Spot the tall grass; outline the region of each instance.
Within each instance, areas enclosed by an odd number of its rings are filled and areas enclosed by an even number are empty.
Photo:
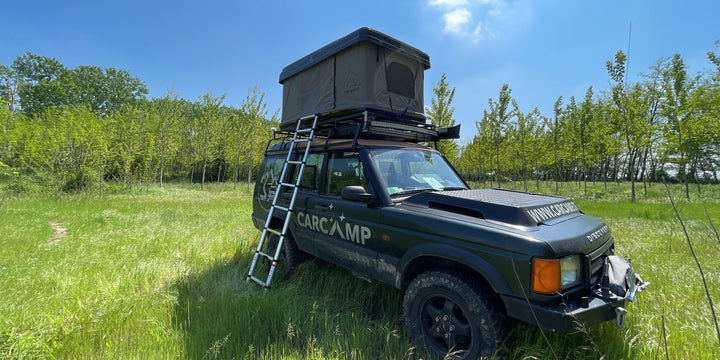
[[[0,209],[0,358],[121,358],[264,359],[293,358],[370,359],[381,358],[408,359],[424,358],[406,338],[402,321],[401,292],[352,277],[349,272],[315,259],[300,266],[290,278],[275,277],[272,289],[265,293],[259,285],[244,282],[258,236],[250,221],[251,197],[249,190],[220,185],[207,186],[203,192],[196,186],[172,184],[163,188],[148,188],[98,196],[83,195],[63,196],[20,195],[7,198]],[[596,188],[585,197],[574,183],[561,185],[562,195],[574,197],[583,211],[604,218],[614,231],[617,252],[630,256],[637,271],[653,285],[630,306],[626,327],[618,330],[611,322],[591,329],[585,334],[562,335],[546,332],[549,345],[536,327],[512,321],[510,338],[504,345],[508,359],[541,358],[584,359],[652,359],[665,357],[662,322],[664,318],[669,358],[713,359],[720,353],[705,295],[694,263],[673,212],[659,185],[652,186],[653,192],[635,202],[621,200],[630,185],[622,183],[613,191]],[[720,300],[720,247],[706,218],[720,224],[720,187],[705,186],[701,199],[677,204],[706,275],[711,296]],[[66,228],[67,234],[57,238],[51,222]],[[672,190],[683,194],[679,186]]]

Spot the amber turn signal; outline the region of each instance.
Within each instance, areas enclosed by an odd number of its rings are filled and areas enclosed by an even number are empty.
[[[555,294],[561,291],[561,268],[559,259],[548,259],[534,258],[532,261],[532,291],[544,294]]]

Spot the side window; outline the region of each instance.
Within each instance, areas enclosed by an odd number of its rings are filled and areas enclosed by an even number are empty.
[[[362,164],[358,156],[358,152],[342,152],[331,154],[329,159],[328,166],[326,188],[326,195],[340,196],[342,189],[347,186],[362,186],[368,190],[367,181]]]
[[[322,173],[322,169],[324,157],[324,153],[310,153],[308,155],[301,182],[301,190],[307,192],[317,193],[320,185],[320,174]],[[298,170],[299,166],[297,166]]]
[[[325,157],[325,153],[309,153],[307,159],[300,185],[300,190],[306,192],[317,193],[319,189],[323,163]],[[293,165],[292,169],[292,176],[289,181],[294,184],[297,180],[298,173],[301,165]],[[296,160],[300,160],[302,154],[298,153],[294,158]],[[292,192],[292,189],[288,187],[283,191]]]
[[[262,200],[269,201],[273,199],[277,188],[278,181],[282,168],[284,162],[284,158],[280,156],[269,156],[264,159],[261,168],[261,172],[259,179],[258,197]]]

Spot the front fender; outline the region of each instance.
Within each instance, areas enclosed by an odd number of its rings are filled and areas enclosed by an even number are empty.
[[[495,267],[483,258],[471,252],[447,245],[434,243],[420,245],[408,250],[399,261],[398,272],[395,280],[397,288],[401,288],[407,272],[412,269],[413,263],[424,258],[438,258],[457,263],[474,270],[487,281],[496,293],[501,294],[511,294],[512,292],[510,285]]]

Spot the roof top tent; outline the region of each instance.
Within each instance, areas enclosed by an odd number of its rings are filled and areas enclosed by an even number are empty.
[[[437,131],[425,121],[423,95],[424,71],[430,68],[429,56],[422,51],[373,29],[363,27],[321,48],[285,67],[280,74],[279,82],[283,85],[283,100],[280,130],[292,132],[298,119],[311,114],[318,114],[320,126],[347,124],[361,120],[366,123],[369,119],[375,121],[373,128],[396,129],[398,123],[401,133],[400,138],[407,138],[403,133],[420,131],[422,135],[413,134],[419,142],[431,140],[437,136]]]

